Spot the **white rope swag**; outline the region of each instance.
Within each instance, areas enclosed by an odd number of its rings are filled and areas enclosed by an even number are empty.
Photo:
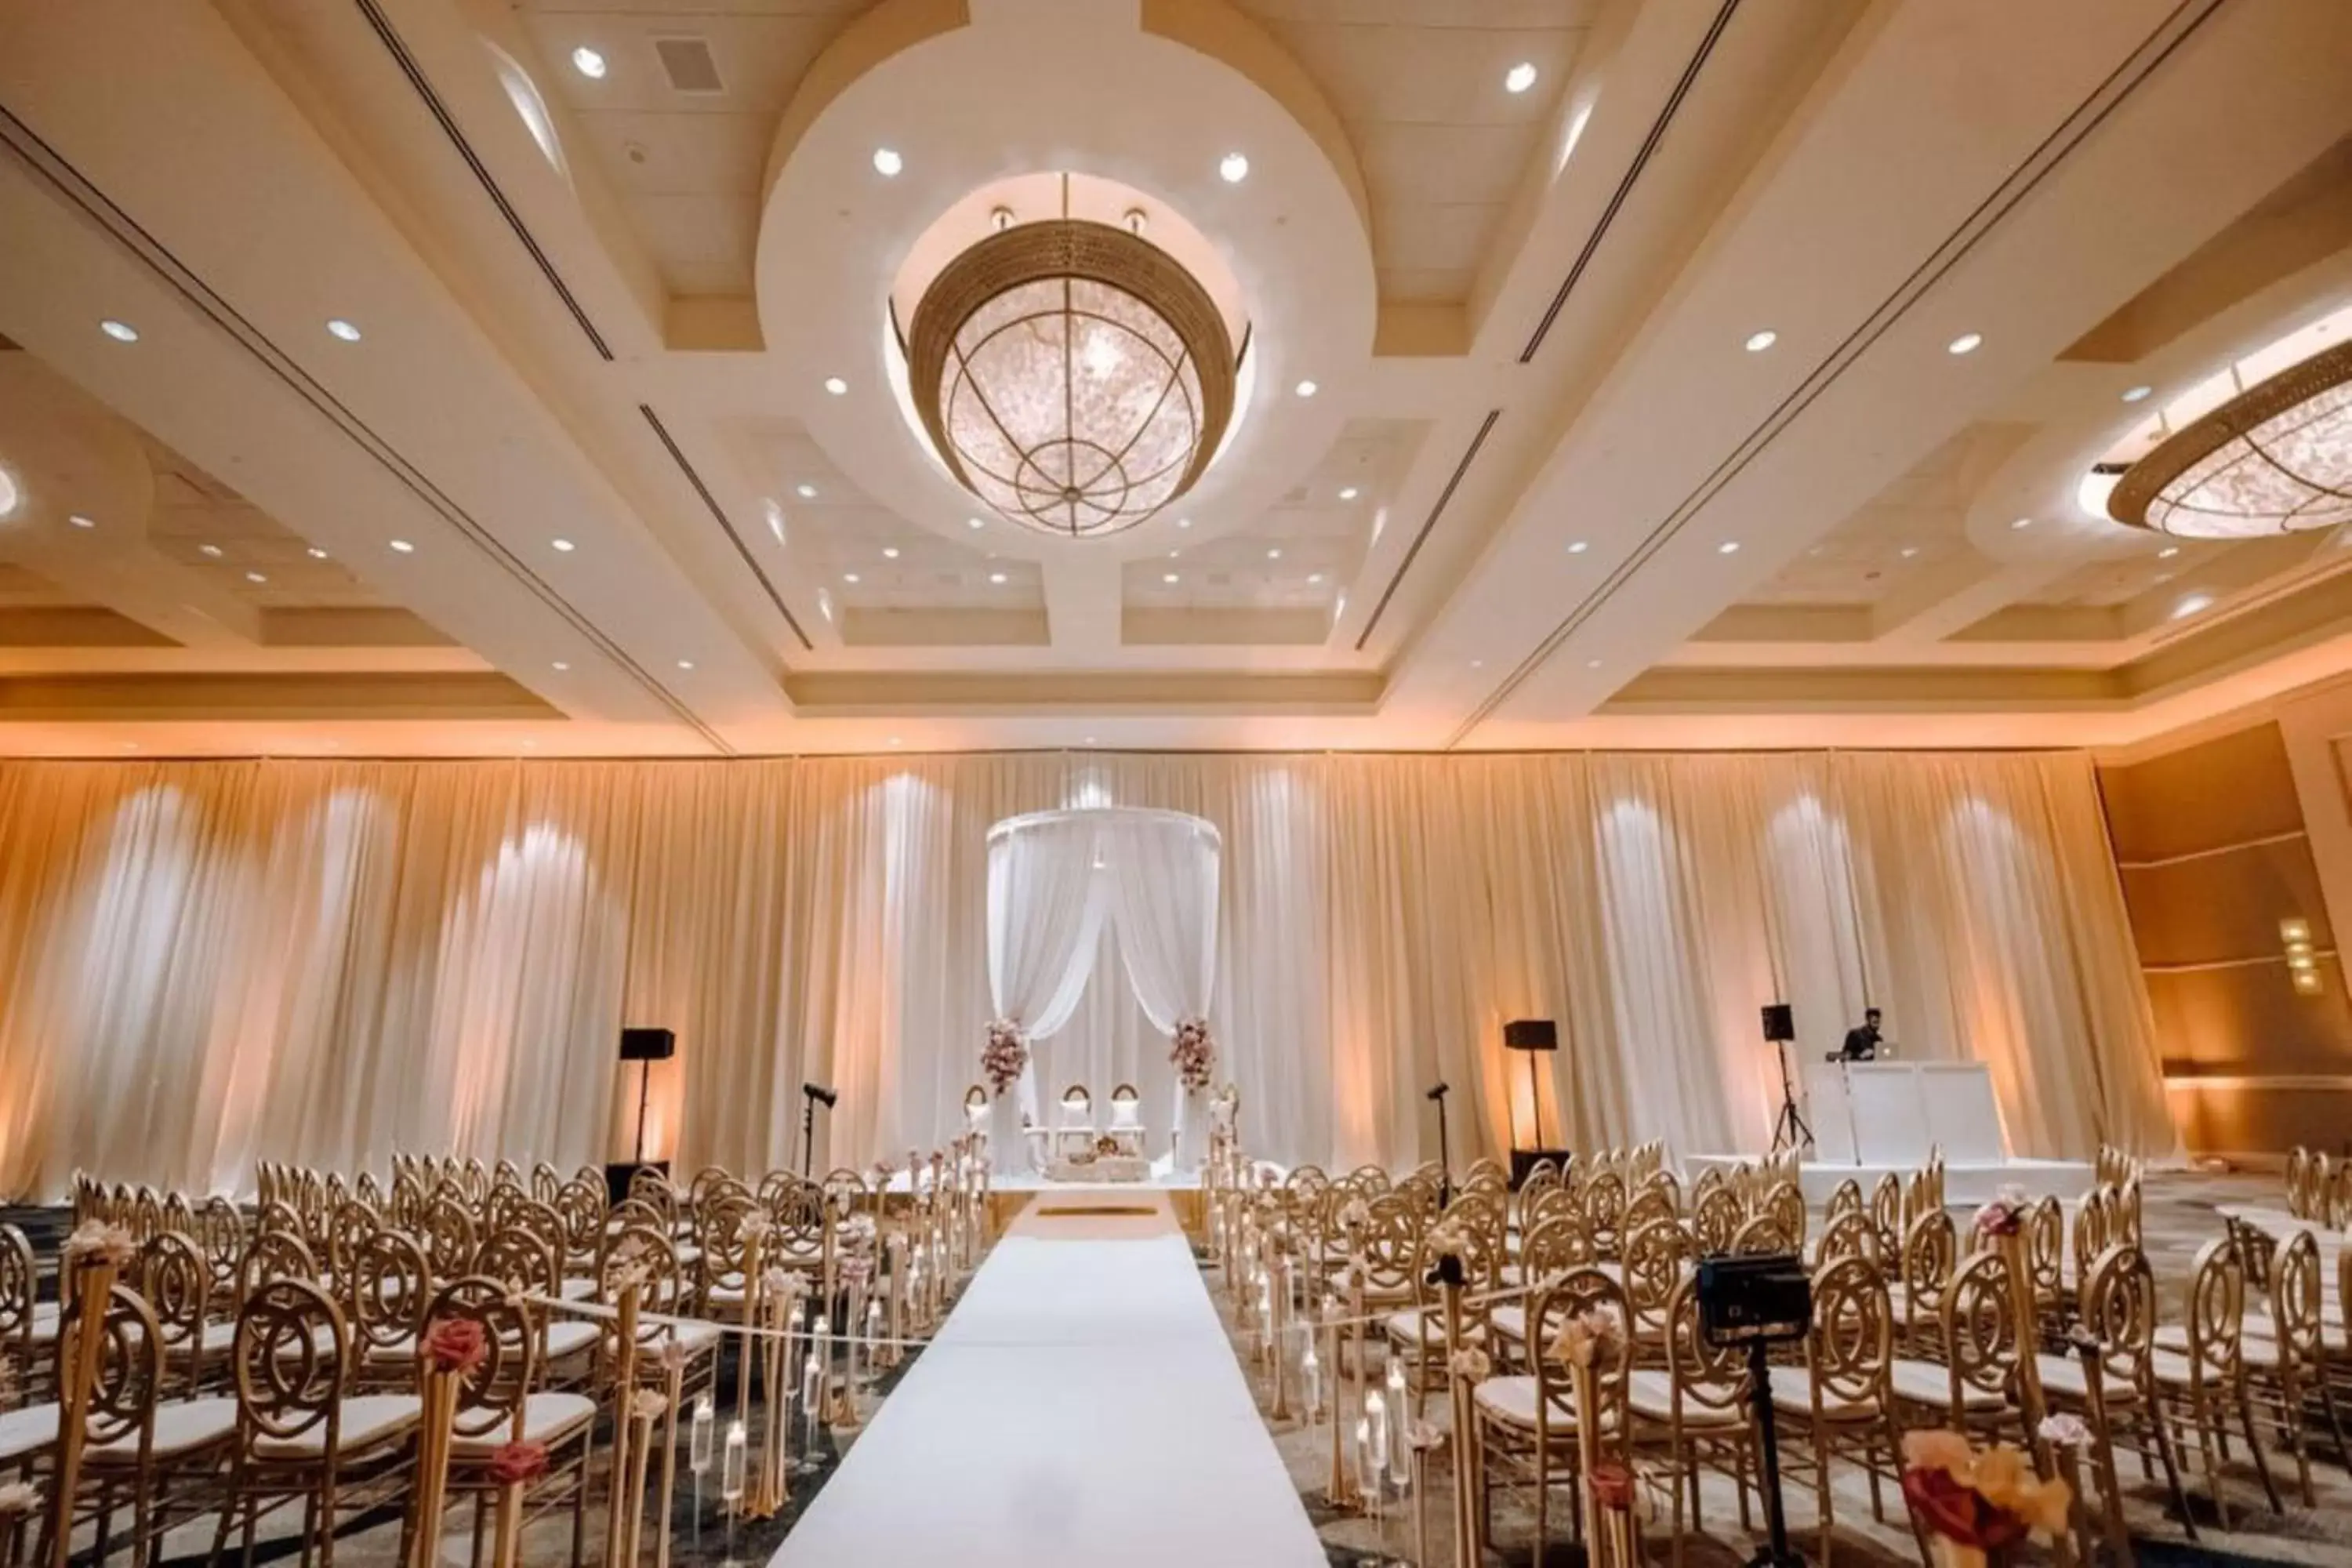
[[[1176,1168],[1197,1169],[1207,1147],[1206,1085],[1214,1059],[1206,1021],[1214,985],[1222,839],[1216,826],[1201,817],[1168,811],[1117,807],[1088,807],[1025,815],[997,822],[988,832],[987,940],[989,984],[994,1014],[982,1062],[994,1102],[992,1159],[1004,1170],[1008,1147],[1019,1157],[1021,1118],[1037,1119],[1033,1049],[1068,1024],[1087,987],[1106,924],[1115,930],[1128,983],[1152,1027],[1168,1033],[1178,1069]]]

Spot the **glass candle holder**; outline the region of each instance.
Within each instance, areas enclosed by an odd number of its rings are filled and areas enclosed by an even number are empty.
[[[747,1469],[747,1433],[743,1421],[738,1419],[730,1421],[725,1440],[721,1486],[722,1497],[730,1507],[740,1501],[744,1490]]]
[[[693,1408],[690,1424],[689,1468],[698,1479],[710,1467],[715,1432],[715,1410],[711,1395],[707,1393],[698,1396]]]
[[[1376,1477],[1386,1468],[1388,1451],[1388,1403],[1380,1390],[1367,1390],[1365,1397],[1365,1423],[1369,1428],[1367,1435],[1370,1446],[1370,1465]]]
[[[1300,1375],[1307,1418],[1310,1424],[1319,1423],[1322,1413],[1322,1366],[1313,1341],[1309,1336],[1300,1361]]]

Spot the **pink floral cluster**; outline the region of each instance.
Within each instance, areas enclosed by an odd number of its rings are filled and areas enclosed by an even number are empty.
[[[1205,1020],[1195,1017],[1180,1020],[1174,1035],[1171,1058],[1181,1085],[1188,1090],[1206,1090],[1212,1080],[1215,1061],[1215,1049]]]
[[[993,1095],[1002,1095],[1016,1082],[1028,1062],[1029,1053],[1017,1025],[1009,1020],[1000,1019],[989,1024],[987,1043],[982,1053],[982,1065]]]

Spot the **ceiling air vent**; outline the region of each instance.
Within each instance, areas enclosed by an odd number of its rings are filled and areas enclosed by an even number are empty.
[[[653,43],[670,86],[680,94],[705,96],[723,94],[725,89],[707,39],[698,37],[668,37],[654,38]]]

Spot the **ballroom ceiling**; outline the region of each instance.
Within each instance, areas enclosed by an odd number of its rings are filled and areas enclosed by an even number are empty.
[[[2098,6],[1831,0],[0,0],[0,753],[706,754],[1023,747],[1484,749],[1609,746],[2126,744],[2352,666],[2352,552],[2342,529],[2227,542],[2171,539],[2085,509],[2084,476],[2156,413],[2352,301],[2352,6],[2331,0],[2111,0]],[[891,292],[929,234],[1055,216],[1018,210],[1061,175],[1140,194],[1139,224],[1246,326],[1239,413],[1196,486],[1141,522],[1104,537],[1055,538],[991,512],[954,482],[911,414]]]

